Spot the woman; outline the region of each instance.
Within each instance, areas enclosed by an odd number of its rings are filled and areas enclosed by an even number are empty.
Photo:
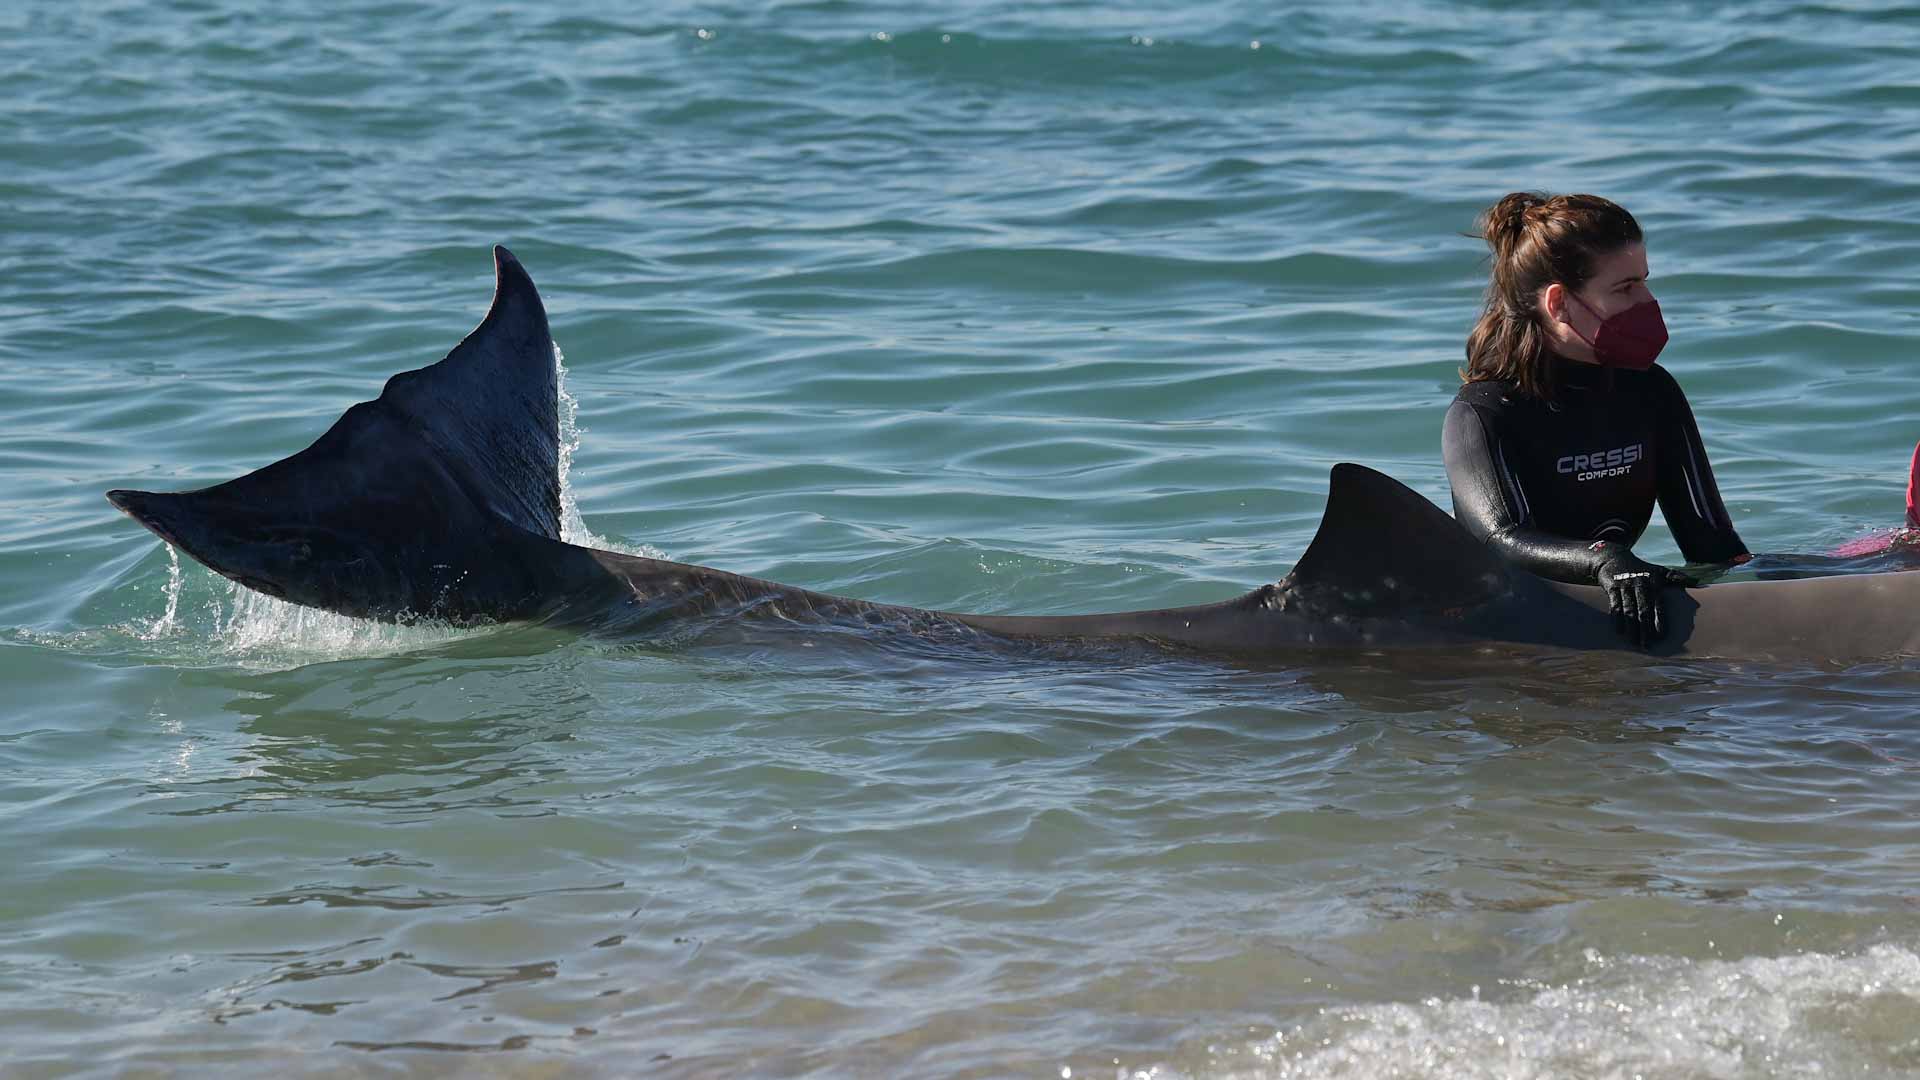
[[[1468,338],[1463,383],[1444,420],[1443,447],[1458,521],[1516,565],[1557,581],[1598,585],[1606,590],[1619,629],[1639,645],[1664,636],[1661,589],[1691,583],[1677,571],[1649,563],[1632,553],[1657,501],[1686,560],[1699,563],[1743,562],[1750,557],[1722,504],[1686,398],[1671,375],[1654,363],[1668,335],[1651,291],[1642,231],[1628,211],[1599,196],[1510,193],[1484,213],[1481,234],[1492,250],[1491,279],[1484,311]]]

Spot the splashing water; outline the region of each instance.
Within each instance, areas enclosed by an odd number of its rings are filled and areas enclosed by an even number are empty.
[[[1815,953],[1725,961],[1652,956],[1609,957],[1588,949],[1587,974],[1562,985],[1516,982],[1517,997],[1504,1001],[1463,998],[1329,1008],[1315,1022],[1221,1054],[1206,1075],[1263,1080],[1297,1077],[1443,1076],[1503,1078],[1568,1077],[1815,1075],[1842,1062],[1841,1076],[1902,1072],[1920,1062],[1920,1044],[1911,1037],[1920,1011],[1920,955],[1897,944],[1879,944],[1853,955]]]
[[[593,546],[596,539],[583,521],[570,481],[570,474],[573,456],[581,444],[584,431],[578,421],[579,403],[567,390],[563,350],[555,340],[553,349],[559,410],[558,437],[558,473],[561,515],[561,539],[569,543]]]
[[[321,662],[405,653],[487,634],[487,627],[458,626],[430,620],[401,624],[359,619],[278,600],[224,579],[210,571],[186,572],[176,549],[163,543],[169,559],[165,612],[149,623],[136,620],[111,627],[61,634],[22,632],[21,638],[43,645],[80,649],[113,648],[113,638],[127,634],[142,643],[141,654],[182,666],[235,664],[243,668],[277,670]]]
[[[307,662],[390,654],[434,646],[475,636],[485,631],[431,621],[402,625],[355,618],[282,601],[232,583],[227,590],[230,611],[222,622],[218,606],[214,607],[215,631],[222,653],[233,658],[271,663],[288,661]]]
[[[559,461],[558,468],[561,514],[561,539],[567,543],[615,551],[647,558],[666,559],[667,555],[659,549],[647,544],[633,544],[597,535],[584,523],[570,479],[570,472],[574,453],[580,447],[585,429],[579,424],[579,403],[568,391],[566,385],[567,376],[562,349],[556,340],[553,344],[559,407]]]
[[[165,590],[166,606],[163,614],[136,636],[148,641],[154,641],[172,634],[179,629],[177,618],[183,578],[181,564],[177,550],[172,545],[163,542],[169,558],[168,583]]]

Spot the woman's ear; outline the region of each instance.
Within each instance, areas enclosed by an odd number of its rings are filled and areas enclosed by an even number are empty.
[[[1564,285],[1555,281],[1542,290],[1540,302],[1542,313],[1550,323],[1566,323],[1566,299]]]

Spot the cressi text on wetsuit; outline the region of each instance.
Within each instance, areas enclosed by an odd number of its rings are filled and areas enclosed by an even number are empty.
[[[1457,520],[1513,563],[1544,577],[1571,583],[1593,584],[1611,549],[1634,544],[1644,531],[1656,500],[1686,560],[1701,563],[1727,562],[1747,553],[1723,506],[1687,400],[1674,378],[1657,364],[1643,371],[1619,370],[1550,357],[1558,384],[1551,403],[1522,395],[1511,381],[1477,381],[1462,385],[1445,418],[1442,441]]]

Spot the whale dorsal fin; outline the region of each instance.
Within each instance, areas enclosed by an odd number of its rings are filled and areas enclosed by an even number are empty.
[[[1306,600],[1331,612],[1365,616],[1456,611],[1474,607],[1506,592],[1509,586],[1509,569],[1494,552],[1426,498],[1385,474],[1353,463],[1339,463],[1331,469],[1328,501],[1318,532],[1287,579],[1287,585]]]

